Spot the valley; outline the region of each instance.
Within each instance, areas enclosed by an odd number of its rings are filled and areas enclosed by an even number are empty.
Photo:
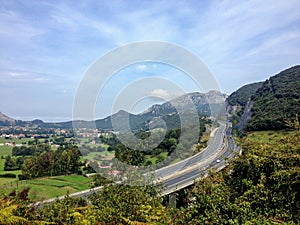
[[[295,66],[285,70],[263,82],[247,84],[228,96],[217,92],[211,92],[207,94],[190,93],[160,105],[154,105],[144,112],[137,115],[122,111],[103,119],[92,121],[72,121],[60,123],[45,123],[41,120],[27,121],[15,120],[1,113],[0,164],[0,185],[4,202],[7,196],[12,196],[13,201],[4,203],[22,208],[30,202],[34,202],[66,195],[64,199],[55,201],[38,209],[26,213],[26,220],[32,218],[43,221],[54,221],[59,218],[45,212],[57,210],[65,216],[72,217],[73,212],[91,222],[96,218],[109,224],[115,221],[129,222],[145,220],[131,216],[137,211],[146,216],[156,216],[146,219],[151,222],[158,221],[160,225],[168,221],[172,224],[188,223],[193,224],[213,223],[217,221],[221,224],[241,224],[245,223],[264,224],[272,223],[295,224],[299,223],[299,168],[300,162],[299,141],[299,94],[300,66]],[[193,143],[191,131],[183,143],[180,137],[185,130],[190,131],[195,128],[194,124],[181,120],[178,110],[189,115],[189,107],[185,98],[190,98],[197,111],[199,123],[197,141]],[[115,131],[111,119],[117,119],[121,124],[129,117],[130,131],[133,135],[127,141],[133,144],[131,148],[117,138],[122,131]],[[141,184],[145,181],[134,171],[145,166],[154,167],[155,183],[138,186],[124,185],[133,179]],[[150,126],[151,122],[160,118],[165,121],[166,127]],[[177,197],[171,208],[168,204],[168,196],[175,193]],[[150,137],[161,140],[157,146],[144,141]],[[93,193],[86,194],[92,187],[104,186],[97,194]],[[128,173],[122,163],[129,165],[133,174]],[[75,194],[76,198],[67,196],[72,193],[83,193],[85,195]],[[154,211],[139,211],[145,207]],[[118,182],[111,186],[111,180]],[[93,212],[101,212],[95,217]],[[18,203],[17,198],[25,200]],[[124,212],[124,205],[128,207]],[[106,176],[94,175],[96,173]]]

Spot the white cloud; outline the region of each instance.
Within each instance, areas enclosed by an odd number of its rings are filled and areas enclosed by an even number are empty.
[[[181,94],[169,91],[165,89],[157,88],[159,89],[154,89],[149,93],[149,97],[150,96],[154,98],[166,100],[171,100],[181,95],[182,93]]]
[[[9,71],[0,71],[0,77],[2,82],[11,83],[9,82],[13,82],[14,85],[17,82],[21,84],[24,84],[24,82],[30,82],[28,83],[39,82],[49,82],[52,80],[53,82],[53,79],[49,79],[57,76],[51,75],[53,76],[49,76],[49,74],[42,74],[37,72],[23,71],[15,70],[11,70]]]
[[[167,99],[171,96],[170,95],[168,91],[163,89],[155,89],[151,91],[150,94],[152,96],[160,98]]]

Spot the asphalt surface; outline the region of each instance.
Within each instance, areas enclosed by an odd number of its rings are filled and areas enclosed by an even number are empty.
[[[164,178],[177,173],[188,168],[196,165],[202,162],[206,161],[217,154],[221,149],[224,142],[226,128],[226,124],[224,123],[223,122],[210,140],[206,149],[199,153],[177,163],[157,170],[153,172],[156,178],[164,179]]]
[[[175,191],[179,190],[188,186],[192,184],[197,180],[206,176],[210,169],[214,169],[219,170],[223,169],[226,165],[226,161],[232,158],[239,153],[240,149],[236,146],[234,141],[231,135],[231,127],[229,123],[225,124],[221,124],[219,128],[206,150],[201,153],[190,158],[186,161],[184,166],[180,164],[161,169],[157,174],[161,175],[160,179],[162,184],[164,188],[163,195],[169,194]],[[179,165],[182,168],[172,173],[172,169],[178,169]]]

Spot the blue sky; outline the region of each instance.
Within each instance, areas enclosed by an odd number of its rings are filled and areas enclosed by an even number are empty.
[[[284,69],[300,63],[300,4],[299,0],[279,1],[270,0],[238,1],[202,1],[198,0],[192,1],[118,1],[114,0],[108,1],[29,1],[17,1],[1,0],[0,8],[0,111],[12,117],[26,120],[38,118],[48,121],[61,121],[71,119],[73,101],[78,85],[90,65],[107,52],[120,46],[137,41],[154,40],[170,42],[186,48],[193,52],[210,68],[222,91],[229,94],[244,84],[257,81],[262,81]],[[146,63],[132,66],[127,72],[122,71],[113,77],[99,96],[97,107],[97,118],[109,114],[112,100],[128,84],[138,78],[150,76],[160,76],[182,85],[185,92],[198,91],[185,74],[164,65],[151,65]],[[153,92],[160,92],[161,96],[177,94],[158,88]],[[137,111],[154,102],[149,100],[140,105]]]

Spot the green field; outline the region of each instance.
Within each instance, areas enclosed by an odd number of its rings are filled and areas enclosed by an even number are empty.
[[[4,145],[5,146],[0,146],[0,157],[4,156],[2,157],[4,157],[8,155],[11,155],[12,153],[12,149],[13,147],[12,146],[8,146]]]
[[[93,179],[78,175],[70,175],[66,176],[62,176],[41,178],[31,180],[27,180],[19,181],[17,179],[7,178],[0,178],[0,189],[7,194],[14,190],[21,190],[25,188],[30,188],[29,196],[32,200],[37,201],[65,195],[69,194],[90,188],[92,184],[92,180]]]
[[[0,178],[0,193],[8,194],[14,190],[21,190],[25,188],[30,188],[29,196],[32,200],[37,201],[47,199],[64,195],[69,194],[83,190],[88,189],[92,186],[93,179],[78,175],[70,175],[66,176],[47,177],[30,180],[25,180],[19,181],[18,178]],[[21,174],[21,170],[9,171],[4,171],[5,157],[12,154],[13,146],[8,146],[4,145],[0,147],[0,174],[11,173],[18,175]],[[21,144],[29,141],[34,139],[29,138],[15,139],[6,139],[0,136],[0,143],[4,144],[8,142],[13,142],[17,144]],[[93,152],[89,154],[88,158],[93,159],[96,154],[101,155],[103,159],[110,158],[114,156],[114,152],[103,151],[105,152]],[[103,144],[99,144],[107,150],[108,146]]]
[[[263,144],[269,143],[267,144],[277,143],[281,140],[282,140],[283,137],[288,136],[294,133],[294,131],[255,131],[257,132],[252,132],[247,135],[247,139],[251,141],[253,141]]]
[[[87,143],[87,146],[94,147],[94,146],[97,147],[102,147],[106,149],[104,150],[107,150],[109,146],[110,145],[104,144],[100,143],[102,144],[95,144]]]
[[[70,175],[68,176],[62,176],[42,178],[35,179],[31,180],[27,180],[19,181],[18,178],[0,178],[0,189],[2,193],[8,194],[14,190],[21,190],[25,188],[29,187],[30,189],[29,195],[31,199],[38,201],[39,200],[65,195],[68,193],[72,193],[90,188],[92,183],[92,180],[93,179],[78,175]],[[5,159],[0,159],[0,174],[10,173],[17,174],[15,175],[21,174],[21,170],[9,171],[4,171],[4,165]]]
[[[18,180],[14,178],[0,178],[0,195],[2,191],[3,192],[6,192],[5,188],[4,190],[5,185],[10,184]]]
[[[27,145],[28,141],[31,141],[35,139],[30,138],[24,138],[18,139],[20,138],[5,139],[4,137],[0,137],[0,143],[15,142],[13,143],[19,144],[26,143]]]
[[[92,183],[92,179],[83,176],[75,175],[71,175],[67,176],[40,178],[31,180],[27,180],[19,181],[18,178],[0,178],[0,193],[8,194],[14,190],[21,190],[28,187],[30,188],[29,194],[30,198],[37,201],[40,200],[65,195],[68,193],[72,193],[90,188]],[[15,175],[21,174],[21,170],[9,171],[4,171],[5,156],[10,155],[12,150],[12,146],[0,146],[0,174],[10,173],[17,174]]]
[[[5,159],[0,159],[0,174],[3,170],[4,172],[4,167]]]
[[[86,156],[83,157],[88,160],[92,160],[96,157],[94,156],[99,156],[104,160],[111,160],[114,156],[115,151],[114,153],[114,151],[108,152],[110,151],[105,151],[101,152],[91,152]]]
[[[146,161],[150,161],[152,164],[152,165],[156,164],[156,160],[158,159],[158,156],[154,157],[152,157],[149,155],[146,156]],[[163,152],[159,154],[159,157],[163,158],[161,159],[166,159],[168,156],[168,152]]]

